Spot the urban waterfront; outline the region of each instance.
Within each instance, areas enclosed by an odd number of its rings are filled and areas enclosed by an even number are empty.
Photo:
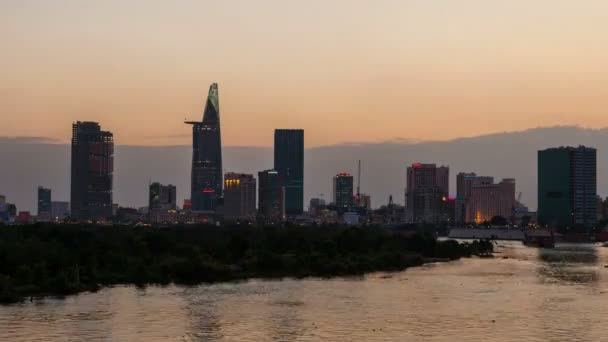
[[[597,245],[558,245],[552,250],[528,248],[514,242],[500,242],[493,259],[464,259],[453,262],[427,265],[396,273],[375,273],[364,277],[325,279],[252,280],[243,282],[184,287],[175,286],[138,288],[130,286],[121,286],[59,299],[48,298],[20,304],[0,306],[0,341],[240,341],[285,340],[308,341],[451,341],[457,338],[467,341],[605,341],[608,293],[608,249]]]

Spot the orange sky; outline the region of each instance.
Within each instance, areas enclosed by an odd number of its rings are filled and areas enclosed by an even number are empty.
[[[305,128],[307,146],[395,139],[444,139],[541,126],[575,124],[590,127],[608,127],[608,2],[603,0],[458,0],[333,0],[155,1],[5,0],[0,3],[0,116],[0,136],[43,136],[69,141],[72,120],[98,120],[104,128],[113,131],[118,144],[187,144],[190,140],[190,127],[183,124],[184,117],[199,119],[210,82],[219,82],[223,141],[225,145],[271,146],[274,128]]]

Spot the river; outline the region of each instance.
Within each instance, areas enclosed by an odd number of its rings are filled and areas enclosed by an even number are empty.
[[[592,245],[559,245],[553,250],[528,248],[516,243],[500,242],[494,259],[465,259],[454,262],[427,265],[397,273],[378,273],[356,278],[285,280],[256,280],[189,287],[175,286],[138,288],[130,286],[120,286],[63,298],[46,298],[15,305],[0,306],[0,341],[519,341],[608,341],[608,263],[608,248]]]

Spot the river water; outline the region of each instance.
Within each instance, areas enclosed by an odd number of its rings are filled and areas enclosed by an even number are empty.
[[[519,341],[608,341],[608,263],[608,248],[591,245],[559,245],[553,250],[536,249],[506,242],[500,244],[495,259],[467,259],[449,263],[427,265],[392,274],[378,273],[358,278],[252,281],[187,287],[174,286],[140,289],[130,286],[121,286],[64,298],[47,298],[16,305],[0,306],[0,341]]]

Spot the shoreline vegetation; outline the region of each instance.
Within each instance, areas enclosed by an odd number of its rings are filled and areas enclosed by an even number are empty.
[[[185,284],[189,285],[257,278],[292,278],[350,276],[382,271],[397,271],[431,262],[455,260],[464,257],[492,255],[493,250],[492,241],[457,242],[453,240],[439,241],[433,235],[422,232],[411,234],[377,228],[357,228],[333,226],[287,227],[262,227],[242,226],[222,227],[200,226],[179,226],[168,228],[49,224],[36,224],[25,226],[0,226],[0,303],[11,303],[42,296],[62,296],[119,284],[148,285]]]

